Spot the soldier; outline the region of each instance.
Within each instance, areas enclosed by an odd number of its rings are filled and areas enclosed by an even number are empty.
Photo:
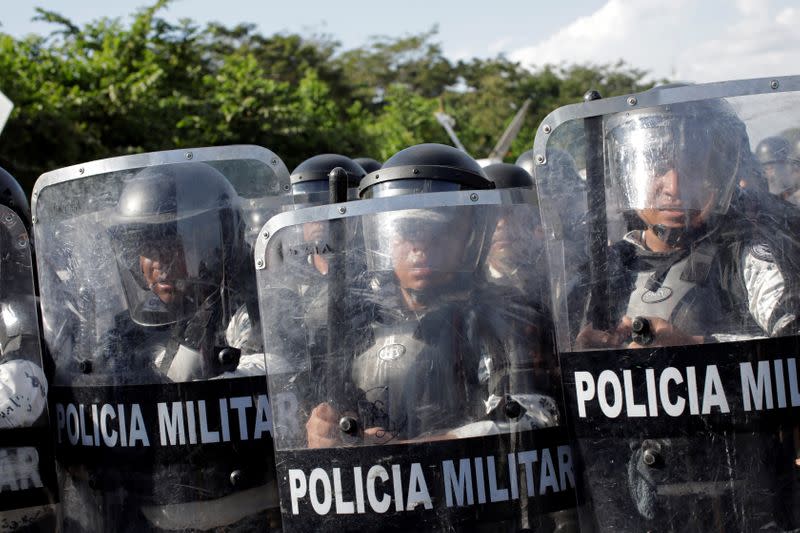
[[[546,270],[546,259],[544,255],[544,236],[538,209],[533,210],[531,219],[517,225],[506,217],[501,217],[497,222],[497,226],[492,237],[492,245],[487,258],[487,277],[495,282],[513,285],[524,291],[538,289],[545,291],[539,299],[542,305],[550,298]],[[524,188],[532,191],[532,201],[536,201],[535,185],[532,176],[519,166],[502,163],[496,163],[483,168],[484,172],[497,188]],[[521,233],[512,233],[511,228],[521,228]]]
[[[456,148],[427,143],[399,151],[378,170],[364,177],[360,186],[361,202],[310,208],[271,220],[265,229],[271,236],[256,247],[260,296],[269,294],[270,284],[293,265],[274,253],[284,234],[314,219],[324,223],[329,237],[324,242],[331,267],[328,273],[329,297],[323,306],[327,343],[313,355],[299,354],[312,378],[307,384],[314,406],[305,422],[306,442],[278,449],[277,463],[294,476],[327,457],[336,457],[334,464],[382,464],[398,452],[389,443],[409,447],[409,454],[423,453],[422,443],[440,442],[442,450],[473,446],[523,449],[533,433],[558,435],[559,406],[550,389],[542,389],[535,378],[535,351],[552,344],[542,326],[542,312],[519,290],[488,281],[485,263],[498,218],[505,215],[515,234],[534,221],[530,191],[510,189],[492,191],[493,185],[473,159]],[[521,524],[554,524],[544,513],[556,509],[524,499],[526,503],[510,502],[494,519],[510,528],[510,519]],[[441,527],[479,516],[479,508],[430,511],[426,504],[419,527]],[[271,371],[268,366],[271,394],[297,383],[300,376]],[[340,517],[345,528],[364,526],[375,529],[374,514]],[[394,530],[412,526],[413,516],[397,514],[379,523]],[[296,527],[313,527],[317,518],[302,512],[283,515]],[[366,259],[361,269],[351,267],[359,256]],[[433,453],[419,460],[435,462],[439,456]],[[335,229],[346,220],[348,229],[342,234]],[[265,343],[270,336],[270,325],[265,322]],[[445,505],[443,494],[433,505]],[[516,216],[514,208],[531,216]],[[287,498],[298,485],[289,486]]]
[[[792,199],[800,187],[800,181],[798,174],[800,167],[800,161],[792,152],[792,147],[789,141],[782,137],[767,137],[759,142],[755,149],[755,155],[768,184],[769,192],[785,200]]]
[[[622,241],[614,244],[610,258],[612,292],[621,298],[611,315],[619,318],[619,329],[609,338],[598,339],[590,326],[579,337],[588,344],[613,342],[630,337],[633,316],[648,317],[654,329],[655,344],[676,345],[715,341],[737,335],[780,335],[795,328],[797,295],[784,289],[787,265],[778,265],[768,241],[764,240],[758,228],[749,228],[727,215],[736,187],[739,169],[752,167],[745,163],[750,156],[744,124],[723,100],[676,105],[662,110],[646,111],[631,118],[615,116],[606,122],[607,148],[613,177],[619,180],[619,190],[625,191],[624,205],[634,208],[645,228],[629,232]],[[667,286],[672,292],[669,298],[649,297]],[[640,134],[651,135],[637,145],[633,139]],[[714,155],[704,152],[713,142],[717,151]],[[768,299],[757,298],[766,291],[771,295]],[[703,261],[703,268],[698,270],[697,261]]]
[[[720,86],[664,87],[626,98],[589,102],[551,115],[543,122],[551,129],[586,133],[578,143],[548,147],[550,137],[543,131],[534,146],[544,161],[537,169],[537,182],[550,180],[549,154],[564,148],[587,162],[588,199],[561,210],[582,213],[590,224],[591,261],[580,276],[558,257],[560,216],[550,211],[544,224],[556,238],[550,241],[555,319],[570,420],[582,455],[586,525],[604,530],[658,529],[677,530],[751,530],[792,523],[785,501],[796,501],[797,490],[785,451],[776,443],[791,440],[790,410],[765,418],[749,409],[744,374],[753,362],[773,358],[789,347],[798,327],[798,250],[790,229],[796,220],[781,201],[741,182],[754,183],[751,173],[757,170],[745,124],[724,95],[730,94],[749,121],[770,121],[777,117],[759,115],[759,93],[773,90],[754,81]],[[671,409],[677,390],[666,385],[671,372],[684,372],[676,381],[688,385],[677,394],[696,394],[692,381],[705,382],[705,394],[711,394],[711,380],[718,379],[718,389],[728,391],[720,405]],[[608,238],[613,222],[606,214],[606,199],[615,204],[630,225],[621,239]],[[567,275],[577,277],[589,303],[571,302]],[[639,411],[643,391],[655,391],[653,383],[660,383],[662,395]],[[624,389],[625,407],[609,399]],[[539,189],[542,203],[560,201]],[[555,116],[576,118],[553,123]]]
[[[227,172],[234,172],[238,161],[249,168],[256,159],[268,170],[278,158],[258,147],[194,149],[191,163],[182,151],[130,156],[82,165],[80,174],[67,169],[43,176],[37,184],[40,261],[57,274],[43,279],[42,296],[53,341],[58,330],[71,331],[72,349],[51,343],[56,363],[56,382],[51,389],[58,416],[57,438],[66,530],[205,530],[222,527],[238,530],[270,530],[279,527],[272,458],[271,417],[267,396],[261,339],[249,329],[235,327],[242,317],[257,316],[255,280],[239,197],[229,178],[214,167],[225,160]],[[67,256],[67,263],[53,268],[54,260]],[[268,191],[279,188],[260,182]],[[259,183],[246,184],[253,191]]]
[[[48,381],[44,372],[37,315],[29,233],[30,227],[30,210],[23,190],[10,174],[0,167],[0,283],[0,443],[0,502],[0,531],[48,531],[55,527],[57,498],[47,410]]]

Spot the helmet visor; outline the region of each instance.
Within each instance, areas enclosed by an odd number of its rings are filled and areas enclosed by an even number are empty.
[[[482,254],[486,231],[485,214],[476,209],[471,210],[464,207],[438,207],[429,209],[411,209],[381,213],[369,216],[363,227],[368,268],[373,271],[394,271],[398,278],[405,276],[416,279],[422,284],[444,280],[456,272],[475,272]]]
[[[222,227],[226,210],[215,210],[196,216],[171,222],[156,224],[139,224],[113,227],[110,231],[115,255],[123,282],[132,319],[136,322],[145,325],[162,325],[171,323],[195,313],[204,300],[219,288],[224,278],[229,252],[225,245]]]
[[[724,213],[728,207],[740,158],[735,131],[725,132],[702,123],[700,117],[681,117],[666,114],[637,116],[624,121],[618,126],[605,133],[608,170],[616,189],[621,211],[650,209]]]

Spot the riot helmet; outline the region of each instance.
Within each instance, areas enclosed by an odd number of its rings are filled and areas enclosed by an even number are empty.
[[[0,248],[3,252],[3,259],[0,263],[0,357],[6,355],[12,345],[16,351],[20,348],[19,343],[11,342],[23,335],[38,336],[37,321],[33,300],[32,267],[31,247],[29,240],[30,234],[31,214],[27,198],[21,186],[12,175],[0,167],[0,204],[9,209],[0,209],[0,220],[4,228],[0,233]],[[38,346],[34,349],[38,354]]]
[[[486,174],[495,184],[497,189],[529,189],[532,193],[528,200],[533,203],[525,210],[515,204],[499,211],[496,225],[492,237],[491,247],[487,257],[488,277],[499,282],[510,284],[523,284],[523,289],[530,289],[533,283],[538,290],[544,287],[543,278],[535,275],[541,268],[544,248],[544,237],[535,184],[532,176],[520,166],[504,163],[496,163],[483,168]]]
[[[486,176],[479,164],[467,154],[451,146],[431,143],[412,146],[397,153],[387,160],[380,169],[365,176],[359,186],[359,196],[363,199],[386,197],[420,193],[494,188],[493,184]]]
[[[793,157],[791,143],[786,138],[774,136],[761,140],[755,150],[755,156],[761,166],[764,175],[768,183],[770,193],[784,197],[793,193],[798,187],[798,177],[796,173],[796,168],[800,161]]]
[[[478,208],[469,212],[453,207],[438,207],[434,209],[417,208],[387,211],[370,216],[364,223],[363,229],[368,270],[377,273],[393,274],[402,291],[422,305],[443,292],[450,291],[460,278],[475,273],[484,257],[490,235],[488,217]],[[470,156],[452,147],[435,144],[421,144],[402,150],[387,160],[380,170],[366,176],[359,187],[362,198],[393,198],[417,193],[440,192],[493,188],[493,184]]]
[[[218,171],[206,164],[192,162],[145,168],[124,184],[115,210],[111,216],[108,227],[131,318],[140,325],[149,326],[170,324],[192,315],[213,293],[218,295],[237,268],[243,234],[243,226],[239,211],[239,198],[229,181]]]
[[[604,121],[604,137],[607,168],[620,210],[624,212],[634,212],[665,243],[674,246],[688,236],[702,234],[712,226],[711,219],[727,212],[733,192],[750,153],[745,125],[725,100],[706,100],[667,105],[612,115]]]
[[[305,206],[327,203],[329,186],[329,174],[333,169],[338,167],[344,169],[347,174],[348,184],[348,189],[354,189],[366,174],[365,170],[352,159],[340,154],[320,154],[307,159],[298,165],[292,172],[290,178],[292,192],[295,206]]]
[[[364,169],[366,173],[370,173],[381,168],[382,164],[378,161],[372,158],[366,157],[360,157],[353,160],[358,164]]]
[[[31,213],[27,197],[23,189],[14,177],[0,166],[0,204],[7,206],[15,212],[24,223],[29,233],[30,231]]]
[[[524,169],[532,176],[535,174],[535,167],[533,154],[533,150],[529,150],[522,153],[517,159],[514,164]]]
[[[532,175],[526,170],[519,166],[505,163],[496,163],[483,168],[484,172],[490,180],[494,182],[496,188],[500,189],[511,188],[517,188],[519,187],[533,189],[535,186]]]

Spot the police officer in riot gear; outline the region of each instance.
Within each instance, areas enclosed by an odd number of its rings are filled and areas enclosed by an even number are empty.
[[[351,405],[362,424],[365,439],[381,443],[398,439],[421,438],[450,430],[465,436],[492,428],[491,420],[457,428],[486,410],[501,410],[506,397],[501,390],[509,378],[505,366],[490,371],[491,364],[481,359],[481,350],[501,350],[495,344],[503,333],[513,345],[515,319],[530,321],[537,311],[521,300],[517,317],[492,316],[492,301],[516,292],[493,289],[483,281],[477,287],[472,280],[482,278],[480,270],[495,223],[478,212],[463,217],[455,210],[414,209],[376,214],[363,228],[367,256],[372,322],[365,337],[368,341],[352,362],[350,373],[354,386],[361,392],[357,405]],[[474,160],[457,149],[445,145],[425,144],[407,148],[388,159],[381,169],[366,176],[360,186],[360,196],[367,199],[390,198],[416,193],[490,189],[494,186]],[[317,405],[307,424],[309,447],[333,446],[340,434],[338,423],[341,413],[329,404]],[[454,364],[468,373],[466,390],[436,386],[446,382]],[[552,424],[557,415],[554,403],[545,402],[535,423]],[[453,326],[465,337],[463,343],[452,344]],[[477,324],[491,324],[485,331]]]
[[[339,154],[320,154],[311,157],[300,163],[292,172],[290,177],[292,194],[295,198],[295,204],[302,203],[306,199],[305,205],[322,201],[321,197],[313,195],[322,193],[326,195],[324,201],[327,202],[328,182],[330,172],[336,167],[344,169],[347,175],[348,189],[354,189],[366,174],[365,169],[358,164],[355,160]],[[305,198],[301,195],[310,195]]]
[[[235,310],[228,307],[232,304],[246,305],[245,294],[230,294],[229,280],[241,274],[246,265],[237,194],[224,176],[205,163],[184,163],[143,170],[126,184],[109,225],[109,230],[129,310],[117,317],[117,324],[107,338],[108,363],[111,367],[124,363],[119,358],[134,357],[139,361],[123,361],[127,368],[158,372],[171,381],[177,382],[211,378],[237,366],[239,349],[230,347],[221,335]],[[147,331],[141,328],[162,328],[164,342],[149,346],[133,341]],[[148,357],[141,350],[152,350]]]
[[[53,476],[54,465],[49,445],[47,402],[48,381],[44,373],[36,308],[31,249],[29,240],[30,214],[27,199],[20,185],[8,172],[0,167],[0,444],[0,490],[3,503],[0,507],[0,531],[45,531],[54,529],[56,495]]]
[[[608,258],[609,301],[599,307],[607,309],[610,330],[595,329],[597,315],[589,314],[576,342],[581,349],[634,348],[661,346],[685,346],[796,334],[797,328],[796,252],[792,252],[785,228],[759,226],[742,211],[754,192],[737,187],[755,169],[745,125],[725,99],[710,99],[618,113],[606,118],[603,129],[608,177],[623,209],[637,216],[637,226],[610,247]],[[626,473],[607,465],[619,462],[599,439],[586,452],[588,477],[597,484],[592,493],[596,506],[608,505],[614,512],[596,514],[601,526],[614,528],[665,520],[667,528],[708,527],[725,521],[711,511],[725,505],[742,505],[749,510],[747,516],[735,516],[739,527],[760,527],[770,522],[773,509],[759,499],[775,490],[766,462],[753,456],[772,453],[768,437],[714,435],[688,440],[647,438],[630,442],[630,451],[615,447],[616,452],[628,456],[626,491],[608,481]],[[731,489],[731,483],[745,486],[743,494]],[[691,487],[705,483],[708,489],[699,492]],[[628,505],[635,511],[618,513]],[[586,308],[599,309],[592,300]]]
[[[316,244],[330,266],[324,278],[326,297],[298,292],[308,333],[305,344],[285,354],[295,365],[289,372],[267,363],[270,397],[295,392],[305,412],[301,412],[302,440],[292,440],[290,430],[276,427],[276,463],[279,474],[284,523],[300,529],[341,524],[342,529],[450,529],[508,530],[511,526],[552,529],[568,521],[552,513],[571,507],[571,457],[564,430],[558,427],[561,411],[550,384],[537,379],[539,361],[555,359],[537,358],[543,345],[553,351],[547,324],[535,295],[488,276],[487,260],[498,220],[504,217],[514,235],[535,224],[536,207],[529,188],[497,189],[474,159],[453,147],[427,143],[402,150],[361,180],[359,203],[322,205],[275,216],[264,228],[255,256],[262,313],[276,302],[274,295],[284,279],[303,271],[284,250],[285,239],[310,222],[320,223],[322,237]],[[472,498],[472,487],[455,507],[446,494],[449,458],[478,456],[491,449],[499,477],[520,495],[508,500],[495,493],[493,502]],[[541,498],[519,487],[514,450],[532,458],[534,446],[543,457],[559,457],[565,484]],[[326,465],[334,465],[333,480],[341,501],[354,500],[364,511],[349,514],[344,506],[320,507],[311,495],[316,483],[306,472],[327,476]],[[431,497],[422,506],[416,496],[404,497],[398,484],[407,466],[395,463],[402,457],[415,461],[411,472],[424,472]],[[385,468],[388,475],[377,474],[384,486],[397,488],[367,506],[358,485]],[[275,322],[263,321],[265,347],[281,328]],[[353,465],[354,478],[340,478],[348,466]],[[380,506],[393,501],[389,514]],[[554,455],[541,449],[553,445]]]
[[[800,161],[794,154],[790,143],[786,138],[774,136],[761,140],[755,149],[755,156],[769,185],[769,192],[786,200],[792,199],[800,187]]]
[[[528,296],[530,305],[541,311],[541,322],[529,337],[532,343],[530,350],[533,377],[536,381],[538,391],[547,392],[555,397],[560,395],[558,367],[550,333],[552,328],[549,318],[550,299],[547,258],[545,252],[544,236],[535,184],[531,175],[520,166],[498,162],[482,169],[498,189],[521,189],[529,191],[535,208],[525,213],[515,213],[511,210],[498,218],[491,245],[486,261],[486,277],[490,282],[514,287]]]
[[[305,160],[296,167],[290,176],[294,207],[299,208],[329,203],[329,175],[336,168],[344,169],[347,179],[348,197],[354,197],[359,182],[366,175],[366,171],[355,161],[345,156],[338,154],[320,154]],[[309,244],[318,243],[325,240],[325,235],[320,234],[321,228],[320,224],[305,224],[303,228],[302,241]],[[324,276],[327,272],[328,267],[324,256],[318,253],[312,253],[309,258],[316,270]]]
[[[121,180],[119,196],[103,223],[112,252],[126,308],[114,316],[112,326],[96,343],[95,352],[62,367],[62,381],[117,398],[122,406],[130,394],[140,406],[148,396],[192,398],[186,405],[203,404],[207,391],[226,390],[254,398],[260,392],[265,396],[263,361],[260,339],[250,331],[233,327],[240,315],[256,316],[254,278],[237,193],[224,175],[205,162],[185,162],[148,166]],[[128,455],[129,464],[118,465],[119,469],[77,461],[65,449],[64,496],[70,510],[64,526],[71,531],[101,528],[208,530],[216,527],[269,529],[276,525],[274,485],[268,459],[271,446],[248,438],[227,449],[195,446],[190,453],[167,448]],[[80,507],[93,511],[79,516],[71,512]],[[196,414],[187,414],[190,433]],[[199,433],[190,444],[203,442]],[[111,456],[128,450],[113,448]],[[256,382],[246,380],[250,376],[261,376]]]
[[[616,339],[629,337],[632,317],[650,316],[657,344],[663,345],[708,342],[725,339],[729,335],[778,335],[795,325],[795,295],[785,289],[784,275],[762,231],[742,226],[733,209],[729,210],[741,169],[753,169],[745,162],[751,157],[744,125],[728,105],[722,100],[683,104],[633,114],[629,117],[615,116],[606,123],[606,140],[612,178],[623,197],[624,205],[634,209],[645,228],[628,233],[623,240],[613,246],[611,261],[619,261],[610,282],[634,288],[612,313],[620,320]],[[775,297],[760,301],[753,297],[766,287],[770,287]],[[730,318],[742,316],[741,307],[748,299],[752,302],[742,321]],[[585,339],[590,342],[591,332],[588,328]]]
[[[30,230],[30,224],[31,216],[29,204],[26,195],[22,188],[13,176],[0,166],[0,204],[5,206],[14,211],[23,223],[28,231]]]
[[[544,291],[536,299],[543,306],[549,298],[549,290],[547,286],[546,261],[544,250],[543,232],[537,206],[533,218],[517,225],[504,216],[499,218],[492,236],[492,245],[486,260],[487,278],[496,283],[512,285],[525,292],[536,291]],[[498,189],[511,189],[518,188],[531,190],[532,201],[536,201],[536,188],[532,176],[520,166],[503,163],[497,163],[484,167],[483,171]],[[521,228],[520,232],[511,228]]]
[[[285,324],[280,335],[274,336],[276,344],[281,338],[293,343],[307,331],[319,329],[306,326],[309,321],[317,325],[323,319],[316,314],[317,306],[312,304],[305,312],[297,313],[297,295],[316,294],[320,300],[327,297],[326,278],[329,266],[322,249],[327,239],[326,228],[318,223],[308,223],[303,225],[301,230],[286,238],[282,246],[283,252],[287,257],[291,256],[299,268],[293,272],[293,279],[285,280],[285,287],[275,294],[276,300],[280,305],[270,306],[268,322]],[[356,188],[360,180],[366,173],[363,168],[348,157],[338,154],[319,154],[300,163],[292,172],[290,177],[293,210],[312,206],[327,204],[330,198],[329,189],[330,174],[336,167],[345,171],[347,179],[348,196],[354,196]],[[267,346],[268,351],[278,353],[283,351],[275,346]],[[290,308],[294,310],[291,314],[285,311]]]

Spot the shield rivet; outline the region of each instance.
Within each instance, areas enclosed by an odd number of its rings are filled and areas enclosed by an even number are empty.
[[[637,98],[633,96],[632,96],[627,99],[627,103],[631,106],[635,106],[638,102]]]
[[[547,134],[551,133],[552,130],[550,125],[546,124],[545,124],[542,129],[545,134]]]
[[[185,158],[188,160],[191,160],[193,158],[193,154],[192,152],[188,152],[185,154]]]
[[[345,214],[347,210],[344,206],[338,208],[338,212],[341,214]]]
[[[540,165],[543,165],[545,162],[546,161],[544,156],[542,154],[538,154],[536,157],[536,163]]]
[[[355,434],[357,430],[358,426],[357,422],[353,417],[345,416],[340,419],[339,423],[339,427],[342,432],[349,435]]]
[[[770,86],[773,90],[778,89],[779,85],[779,84],[778,80],[773,80],[770,82]]]
[[[474,202],[478,200],[479,198],[478,194],[474,193],[470,194],[470,200]]]
[[[263,268],[264,266],[264,262],[262,259],[258,259],[256,263],[257,267],[259,268]]]

